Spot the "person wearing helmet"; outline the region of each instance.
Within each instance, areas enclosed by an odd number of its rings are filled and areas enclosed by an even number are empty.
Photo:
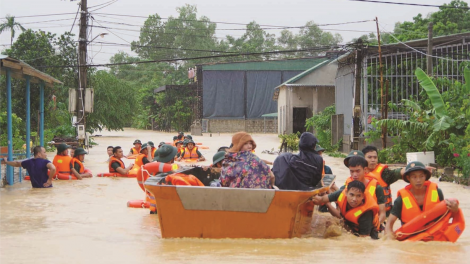
[[[138,139],[136,139],[133,144],[134,146],[135,147],[131,148],[129,154],[127,156],[135,155],[139,154],[141,149],[142,145],[141,141]]]
[[[395,200],[389,217],[387,222],[385,231],[388,238],[395,239],[395,234],[393,230],[393,226],[396,220],[400,219],[403,225],[410,221],[423,212],[430,209],[445,199],[443,193],[438,187],[437,184],[430,181],[431,173],[424,164],[418,161],[414,161],[407,164],[403,176],[403,180],[410,184],[398,191],[398,196]],[[459,203],[455,200],[446,199],[447,208],[454,214],[457,214],[459,210]]]
[[[156,149],[154,143],[152,141],[148,141],[148,144],[151,148],[149,152],[150,156],[150,160],[153,160]]]
[[[77,148],[74,153],[74,157],[70,163],[70,170],[75,177],[80,180],[82,180],[82,178],[88,178],[93,176],[90,173],[86,172],[83,164],[85,155],[88,154],[83,148]]]
[[[137,156],[135,160],[135,166],[139,167],[148,163],[152,160],[150,152],[151,151],[151,147],[148,143],[144,143],[140,152]]]
[[[204,161],[205,159],[205,157],[200,153],[198,149],[195,145],[195,142],[192,140],[188,140],[186,146],[183,151],[182,150],[180,157],[176,160],[179,161],[183,159],[187,160],[192,159],[190,160]]]
[[[181,152],[183,151],[183,141],[179,140],[181,141],[177,141],[175,145],[175,147],[176,147],[178,151],[177,154],[177,158],[181,156]]]

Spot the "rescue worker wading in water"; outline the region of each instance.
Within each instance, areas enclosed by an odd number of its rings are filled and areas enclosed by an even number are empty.
[[[403,225],[422,213],[431,209],[445,198],[442,192],[435,183],[429,181],[431,174],[427,168],[421,162],[415,161],[410,163],[406,166],[406,170],[403,176],[403,180],[410,184],[398,191],[398,196],[395,201],[386,225],[386,238],[397,239],[393,230],[393,226],[397,219],[400,219]],[[457,201],[445,199],[445,200],[448,210],[455,214],[459,213],[459,205]]]
[[[123,151],[121,147],[117,146],[113,148],[113,155],[110,159],[109,164],[109,172],[112,173],[119,173],[123,175],[124,175],[128,174],[129,170],[131,170],[133,166],[133,164],[131,164],[127,167],[125,167],[124,163],[121,159],[123,156]]]
[[[205,157],[200,153],[197,147],[195,147],[195,144],[193,140],[189,140],[188,139],[187,144],[183,151],[181,152],[180,157],[176,160],[179,161],[183,159],[188,159],[200,161],[205,161]]]
[[[370,177],[376,179],[381,186],[383,187],[384,191],[385,201],[386,217],[388,217],[391,211],[393,204],[392,191],[390,185],[403,178],[405,172],[405,168],[399,168],[394,170],[390,170],[387,165],[378,163],[378,151],[376,147],[372,146],[366,146],[362,151],[366,160],[367,160],[368,164],[369,173],[366,174],[366,177]],[[432,167],[427,167],[425,168],[432,172]]]
[[[136,139],[133,144],[134,146],[135,147],[131,148],[129,154],[126,156],[128,157],[130,156],[139,154],[142,147],[142,144],[140,140],[138,139]]]
[[[135,160],[135,164],[138,168],[139,167],[146,164],[150,162],[149,160],[151,160],[151,153],[150,155],[151,150],[151,146],[146,143],[145,142],[142,146],[142,148],[139,155],[138,155]]]
[[[70,163],[70,169],[72,173],[76,178],[80,180],[83,178],[88,178],[92,177],[91,173],[85,172],[85,169],[83,164],[85,155],[88,154],[83,148],[77,148],[74,153],[74,157]]]
[[[72,146],[61,143],[63,144],[58,145],[57,148],[57,154],[54,158],[52,164],[56,167],[57,173],[66,174],[71,174],[70,165],[72,158],[69,154],[69,153],[68,149]]]
[[[378,239],[378,231],[380,227],[378,216],[379,207],[374,198],[367,192],[364,184],[360,181],[354,180],[349,183],[346,188],[338,193],[334,193],[321,197],[316,195],[313,199],[314,204],[320,204],[327,200],[331,202],[336,201],[338,205],[338,210],[329,205],[329,211],[333,216],[344,219],[345,227],[356,235],[358,236],[365,237],[369,236],[374,239]]]

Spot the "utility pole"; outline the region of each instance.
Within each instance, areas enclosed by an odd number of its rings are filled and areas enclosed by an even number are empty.
[[[432,59],[433,43],[432,38],[433,40],[433,24],[431,21],[428,26],[428,37],[427,54],[427,58],[426,56],[427,62],[427,75],[431,76],[433,73],[433,66]]]
[[[87,86],[87,67],[86,69],[87,61],[87,21],[88,17],[87,8],[87,0],[81,0],[80,13],[79,45],[79,57],[78,55],[79,63],[79,85],[77,93],[77,126],[79,137],[79,146],[83,147],[85,145],[85,138],[80,136],[83,133],[85,133],[85,126],[86,122],[85,113],[85,89]],[[79,130],[83,129],[83,131]]]
[[[379,26],[378,22],[378,18],[376,17],[377,34],[378,42],[379,62],[380,81],[381,97],[381,119],[386,119],[387,117],[387,102],[384,97],[387,96],[384,94],[383,79],[383,71],[382,58],[381,43]],[[387,129],[386,125],[382,127],[382,133],[381,137],[382,141],[382,148],[385,149],[386,147]]]
[[[362,75],[363,45],[362,39],[358,39],[356,43],[355,71],[355,88],[354,97],[353,120],[353,142],[352,146],[354,150],[360,149],[359,148],[360,125],[361,109],[361,79]]]

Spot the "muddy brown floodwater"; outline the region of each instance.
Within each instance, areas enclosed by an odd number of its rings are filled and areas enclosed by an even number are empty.
[[[77,181],[54,181],[54,189],[32,189],[28,181],[0,189],[0,263],[145,263],[224,263],[229,262],[242,263],[349,263],[354,262],[363,264],[372,263],[470,263],[470,230],[466,230],[455,244],[439,242],[415,243],[380,240],[376,241],[366,238],[358,238],[346,233],[337,238],[323,239],[321,235],[326,220],[330,218],[327,214],[316,215],[312,222],[312,228],[321,232],[314,232],[313,237],[294,239],[253,240],[249,239],[161,239],[157,215],[150,215],[147,209],[126,208],[127,200],[143,198],[144,194],[133,178],[94,178]],[[95,140],[99,145],[92,148],[86,158],[85,166],[91,169],[94,174],[107,171],[106,150],[107,145],[121,145],[127,153],[134,139],[151,140],[157,145],[161,141],[171,142],[173,134],[127,129],[123,132],[102,132]],[[467,220],[470,215],[470,190],[452,183],[438,183],[446,197],[458,198]],[[214,134],[210,137],[206,135],[193,138],[211,148],[202,152],[209,161],[219,146],[230,145],[231,134]],[[254,134],[258,146],[256,152],[261,158],[273,161],[276,155],[261,154],[262,150],[276,148],[280,145],[276,134]],[[325,157],[326,162],[337,176],[338,186],[348,177],[348,172],[339,158]],[[403,180],[392,185],[394,196],[397,190],[405,186]],[[48,157],[51,161],[55,153],[48,153]]]

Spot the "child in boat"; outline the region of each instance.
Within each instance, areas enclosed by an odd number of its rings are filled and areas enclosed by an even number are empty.
[[[226,155],[221,172],[220,180],[223,187],[242,188],[250,188],[271,189],[274,185],[274,176],[272,173],[270,168],[258,157],[251,151],[256,148],[256,144],[250,135],[245,132],[237,132],[232,138],[233,147],[229,149]]]
[[[429,210],[434,206],[444,200],[444,196],[442,192],[435,183],[429,181],[431,173],[424,165],[424,164],[418,161],[413,161],[408,164],[402,179],[409,184],[404,188],[398,191],[398,197],[396,198],[386,225],[386,234],[388,238],[396,239],[396,236],[393,230],[393,226],[397,219],[401,219],[402,226],[423,212]],[[459,205],[457,201],[445,199],[448,209],[454,214],[459,213]]]

